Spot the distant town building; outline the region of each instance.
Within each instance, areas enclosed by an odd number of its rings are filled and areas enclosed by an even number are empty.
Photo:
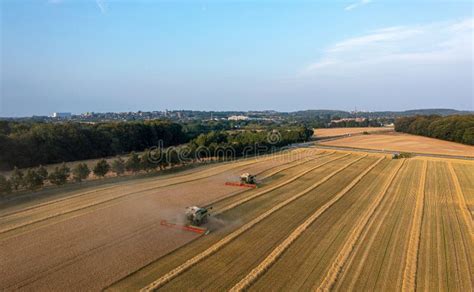
[[[72,114],[68,112],[54,112],[52,115],[53,118],[62,118],[67,119],[72,117]]]
[[[247,120],[251,119],[247,116],[241,115],[233,115],[235,116],[230,116],[229,115],[228,120],[237,121]]]

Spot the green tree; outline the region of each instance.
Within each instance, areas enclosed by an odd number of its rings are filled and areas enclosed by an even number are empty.
[[[2,195],[11,193],[12,190],[10,181],[5,178],[5,176],[1,175],[0,176],[0,194],[2,194]]]
[[[178,154],[178,149],[174,147],[169,147],[166,152],[166,155],[167,161],[170,167],[172,167],[180,162]]]
[[[108,163],[105,159],[101,159],[101,160],[97,162],[93,169],[94,174],[99,177],[103,177],[108,173],[110,169],[110,165]]]
[[[70,175],[70,168],[64,163],[59,167],[55,167],[54,171],[53,172],[49,174],[48,178],[50,182],[56,185],[62,185],[66,183]]]
[[[23,185],[24,173],[20,170],[16,166],[12,172],[10,179],[11,184],[14,190],[18,190],[19,187]]]
[[[140,170],[140,159],[138,155],[134,152],[132,152],[126,162],[126,168],[128,171],[137,172]]]
[[[120,157],[117,158],[117,159],[112,162],[111,166],[111,170],[117,174],[118,176],[122,175],[125,171],[125,161]]]
[[[148,172],[156,168],[158,166],[152,161],[152,157],[151,154],[149,150],[147,150],[141,155],[140,160],[140,168]]]
[[[87,179],[91,172],[87,164],[85,163],[78,163],[73,169],[72,174],[73,172],[73,177],[76,182],[80,182],[85,179]]]
[[[43,181],[47,179],[48,177],[48,172],[46,168],[44,166],[40,165],[37,169],[36,171],[39,176],[43,179]]]
[[[28,169],[24,178],[24,184],[27,189],[31,190],[35,190],[40,188],[44,183],[44,179],[37,170],[32,169]]]

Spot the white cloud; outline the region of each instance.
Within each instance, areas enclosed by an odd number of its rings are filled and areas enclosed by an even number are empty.
[[[98,7],[103,14],[107,12],[108,5],[107,4],[105,0],[96,0],[96,3]]]
[[[434,65],[444,63],[473,62],[473,45],[474,19],[467,19],[461,21],[436,23],[425,25],[389,27],[372,31],[362,36],[346,39],[331,46],[325,50],[318,61],[307,66],[305,72],[314,73],[336,72],[340,73],[344,72],[348,74],[354,70],[365,71],[377,68],[387,70],[394,66],[422,64]]]
[[[349,5],[344,8],[347,11],[349,11],[359,7],[362,6],[369,4],[369,3],[373,1],[371,0],[361,0],[359,1]]]

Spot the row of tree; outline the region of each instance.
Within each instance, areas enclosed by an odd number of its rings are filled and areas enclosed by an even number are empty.
[[[23,171],[15,167],[8,179],[0,174],[0,194],[7,194],[13,191],[24,190],[38,190],[47,183],[58,186],[65,184],[69,181],[76,182],[81,182],[89,178],[92,172],[97,177],[101,178],[112,172],[119,176],[123,175],[127,171],[132,173],[136,173],[142,170],[149,171],[157,167],[164,168],[164,163],[159,164],[154,164],[151,158],[151,151],[147,150],[141,156],[133,151],[125,161],[122,157],[118,157],[110,163],[104,159],[99,160],[91,169],[86,163],[78,163],[71,169],[65,162],[61,166],[55,167],[52,171],[48,173],[47,169],[43,166],[28,169]]]
[[[189,141],[180,124],[164,121],[155,120],[153,121],[131,122],[114,122],[93,124],[72,122],[60,123],[49,123],[0,121],[0,170],[11,170],[15,166],[22,168],[63,162],[98,158],[128,153],[132,151],[140,151],[160,144],[164,147],[181,144]]]
[[[221,131],[202,134],[188,143],[180,146],[164,148],[154,147],[147,149],[140,155],[132,151],[126,160],[119,157],[110,163],[104,159],[99,160],[91,170],[86,163],[78,163],[72,169],[64,163],[49,173],[45,167],[41,166],[23,171],[15,167],[9,178],[0,175],[0,195],[20,190],[36,190],[42,187],[47,183],[54,185],[63,185],[69,181],[80,182],[90,177],[91,172],[97,177],[103,177],[112,172],[119,176],[126,172],[135,173],[142,171],[149,172],[204,160],[215,159],[234,159],[238,157],[267,153],[292,143],[308,141],[313,136],[313,130],[302,127],[274,129],[269,131],[241,131],[231,132]]]
[[[474,115],[456,115],[443,117],[435,115],[428,116],[422,116],[404,117],[396,119],[395,124],[395,131],[425,136],[435,138],[467,144],[474,145]]]
[[[366,119],[362,121],[348,120],[344,120],[330,123],[329,126],[331,128],[353,127],[382,127],[383,125],[380,121],[372,119]]]

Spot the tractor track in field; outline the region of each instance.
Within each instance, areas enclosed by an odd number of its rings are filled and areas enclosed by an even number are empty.
[[[406,162],[403,160],[392,172],[381,191],[378,197],[371,203],[361,219],[356,224],[353,229],[347,240],[344,244],[340,251],[317,290],[318,291],[328,291],[332,289],[342,269],[353,251],[363,232],[370,220],[373,220],[375,212],[385,197],[386,194],[403,165]]]
[[[211,177],[223,171],[228,171],[231,170],[249,165],[267,161],[276,157],[270,156],[271,157],[258,158],[248,161],[237,162],[232,166],[232,162],[212,168],[202,170],[203,174],[198,177],[183,181],[173,182],[166,184],[166,180],[175,180],[184,177],[196,175],[196,173],[189,173],[173,175],[168,175],[172,177],[166,177],[158,178],[158,180],[164,180],[165,185],[155,186],[155,188],[159,188],[171,186],[183,183],[191,182]],[[136,183],[136,181],[131,181],[123,184],[102,188],[96,189],[82,193],[37,204],[32,206],[6,213],[0,215],[0,219],[8,217],[34,209],[58,203],[80,197],[99,192],[131,185]],[[321,152],[317,151],[306,151],[311,153],[304,158],[306,158],[313,154],[320,154],[325,153],[325,151]],[[299,160],[298,158],[284,164],[289,164]],[[155,182],[146,182],[145,183],[151,184]],[[267,169],[261,172],[269,171]],[[206,174],[206,172],[211,172],[210,174]],[[224,167],[224,170],[220,169]],[[147,189],[142,190],[146,191]],[[278,165],[277,167],[282,165]]]
[[[251,228],[278,210],[308,193],[322,184],[340,172],[357,162],[368,156],[366,155],[353,160],[317,182],[311,186],[280,203],[260,215],[232,232],[202,252],[193,257],[146,286],[140,290],[143,291],[152,291],[161,287],[184,272],[203,260],[216,252],[226,245]]]
[[[410,229],[410,234],[406,256],[406,263],[403,275],[402,289],[405,291],[414,291],[416,288],[416,278],[418,263],[418,257],[420,245],[421,236],[421,232],[424,210],[426,176],[427,172],[427,162],[424,160],[423,167],[419,187],[416,198],[414,214],[412,225]]]
[[[351,154],[346,154],[329,160],[325,162],[319,164],[294,176],[287,180],[278,184],[267,189],[249,196],[245,197],[238,201],[230,204],[221,209],[214,213],[215,215],[219,215],[225,212],[243,204],[260,196],[268,193],[275,190],[283,187],[290,183],[295,181],[301,177],[323,166],[335,161],[346,157]]]
[[[11,227],[2,229],[0,231],[0,235],[9,232],[13,231],[20,228],[26,227],[32,224],[38,223],[54,218],[76,212],[86,209],[115,201],[121,202],[123,201],[119,199],[129,199],[128,197],[132,196],[135,198],[138,196],[133,196],[141,193],[151,191],[157,189],[191,182],[206,178],[209,176],[205,176],[207,177],[202,177],[185,181],[167,184],[168,185],[163,185],[151,187],[117,196],[97,202],[90,203],[77,208],[51,214],[45,217],[25,222],[21,224],[15,225]],[[258,173],[262,173],[271,169],[281,167],[282,165],[291,164],[296,161],[291,161],[280,165],[271,167]],[[233,167],[229,170],[256,163],[264,161],[259,161]],[[21,210],[10,216],[14,216],[28,210]],[[318,153],[315,159],[320,157],[324,152]],[[42,206],[51,205],[48,203],[46,203]],[[240,189],[237,193],[243,192]],[[208,177],[215,175],[214,173]],[[58,202],[50,202],[53,204]],[[110,205],[105,206],[109,207]]]
[[[345,188],[332,197],[329,201],[319,208],[312,214],[301,224],[282,242],[256,267],[234,286],[229,290],[234,292],[238,291],[242,291],[248,288],[253,283],[268,269],[275,263],[278,259],[291,245],[296,239],[300,237],[309,226],[313,223],[327,210],[337,202],[358,183],[364,177],[385,158],[381,157],[347,185]]]

